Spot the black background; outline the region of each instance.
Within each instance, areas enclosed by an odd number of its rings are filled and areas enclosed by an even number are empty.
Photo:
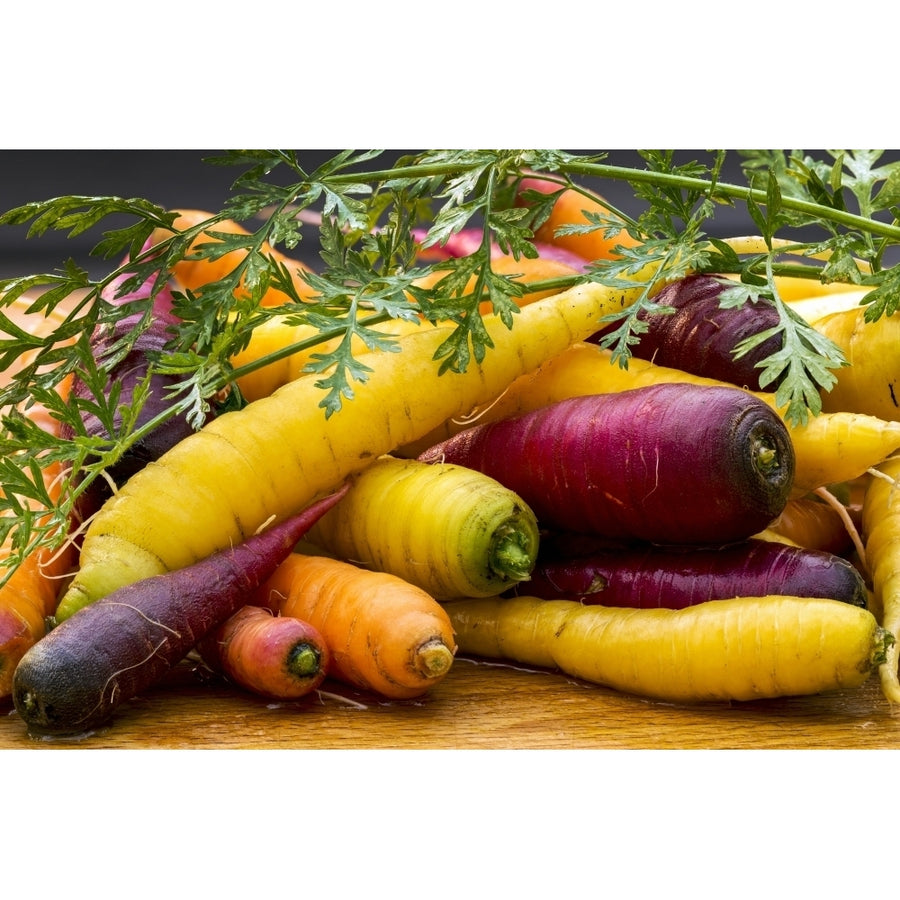
[[[234,179],[244,169],[209,164],[208,158],[220,155],[218,150],[190,149],[166,150],[0,150],[0,210],[5,211],[26,203],[70,194],[142,197],[166,208],[193,208],[216,211],[222,207]],[[38,237],[26,238],[27,226],[0,226],[0,279],[55,270],[70,256],[96,279],[118,265],[118,260],[105,261],[91,256],[90,251],[110,222],[101,222],[100,226],[80,236],[69,238],[67,232],[49,231]],[[742,205],[717,207],[714,220],[707,223],[706,232],[714,236],[735,236],[757,232]],[[609,180],[592,185],[626,213],[637,214],[642,210],[627,183]],[[308,171],[337,152],[329,149],[298,151],[303,165]],[[634,150],[612,150],[605,161],[614,165],[644,165]],[[722,180],[744,183],[737,154],[730,153]],[[301,244],[292,255],[316,266],[315,246]],[[678,150],[679,161],[694,159],[709,162],[710,156],[703,151]],[[390,150],[376,164],[383,168],[408,150]],[[822,151],[807,151],[816,158],[827,159]]]

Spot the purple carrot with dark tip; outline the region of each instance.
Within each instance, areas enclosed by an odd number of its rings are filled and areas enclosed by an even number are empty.
[[[239,609],[290,553],[309,528],[347,492],[346,485],[298,514],[248,538],[245,542],[181,569],[135,582],[93,602],[65,620],[30,648],[17,665],[13,681],[13,702],[30,733],[41,735],[70,735],[88,732],[107,723],[120,705],[157,682],[207,634]]]

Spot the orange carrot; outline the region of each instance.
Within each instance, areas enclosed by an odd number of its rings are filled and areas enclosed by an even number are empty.
[[[0,589],[0,699],[7,699],[11,694],[13,673],[18,662],[27,650],[47,633],[46,620],[55,613],[56,604],[67,575],[74,567],[76,555],[72,543],[65,543],[57,552],[44,548],[27,555]],[[50,497],[55,501],[59,495],[59,477],[63,468],[59,465],[51,465],[43,470]],[[8,559],[11,554],[11,538],[0,547],[0,559]]]
[[[54,613],[58,597],[67,575],[75,565],[75,552],[72,544],[67,543],[55,552],[45,548],[28,555],[0,588],[0,701],[11,696],[13,673],[18,662],[27,650],[47,632],[46,621]],[[35,298],[28,295],[21,295],[1,308],[3,313],[14,325],[36,336],[45,336],[63,320],[64,306],[57,307],[50,313],[33,313],[28,311]],[[59,422],[52,417],[44,405],[36,403],[23,411],[31,420],[52,434],[59,433]],[[43,479],[50,499],[55,502],[59,499],[63,464],[53,464],[43,468]],[[7,387],[18,372],[33,361],[34,353],[29,351],[0,373],[0,387]],[[0,547],[0,565],[12,555],[12,540],[10,536]],[[71,375],[59,385],[59,392],[66,397],[71,385]],[[36,502],[29,502],[32,509],[40,510]]]
[[[324,680],[330,657],[327,646],[319,632],[308,623],[293,616],[274,616],[270,610],[246,604],[197,644],[196,648],[204,662],[213,670],[251,692],[274,699],[297,699],[315,690]]]
[[[175,265],[173,273],[175,280],[185,288],[195,291],[230,274],[247,256],[247,250],[234,250],[217,257],[199,257],[196,252],[202,245],[217,242],[216,237],[209,235],[216,232],[240,235],[250,234],[247,230],[231,219],[214,223],[191,242],[191,251]],[[260,252],[286,267],[291,276],[294,287],[301,298],[308,299],[314,295],[314,291],[301,276],[309,268],[301,262],[291,258],[265,243]],[[199,225],[214,216],[210,212],[189,209],[180,211],[173,223],[172,230],[156,229],[151,238],[151,243],[155,244],[172,237],[173,231],[182,232]],[[276,306],[290,302],[290,297],[271,287],[264,295],[261,301],[262,306]]]
[[[846,521],[834,506],[813,496],[791,497],[781,514],[768,526],[770,531],[787,538],[792,542],[807,549],[825,551],[841,555],[850,550],[852,542],[851,535],[846,526]]]
[[[593,199],[574,189],[569,188],[561,191],[547,219],[534,232],[535,241],[547,242],[569,250],[588,260],[616,258],[615,246],[632,247],[640,243],[624,229],[609,235],[603,227],[583,233],[559,234],[557,230],[564,226],[589,224],[589,214],[609,217],[610,213],[599,199]],[[531,190],[549,194],[560,190],[560,185],[537,176],[520,182],[519,191]],[[521,197],[517,202],[527,205]]]
[[[393,575],[365,570],[349,563],[327,557],[294,553],[283,562],[256,594],[252,602],[308,622],[323,635],[331,657],[328,675],[342,682],[395,699],[411,699],[422,695],[442,680],[452,665],[456,647],[449,619],[442,606],[426,592]]]

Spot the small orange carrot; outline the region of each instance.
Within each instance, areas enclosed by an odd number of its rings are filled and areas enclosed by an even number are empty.
[[[411,699],[422,695],[442,680],[450,670],[456,649],[449,618],[441,605],[425,591],[393,575],[365,570],[346,562],[326,557],[292,553],[254,595],[253,602],[277,611],[281,616],[294,616],[308,622],[323,635],[331,657],[328,675],[338,680],[392,699]]]
[[[197,644],[196,649],[207,666],[245,689],[262,696],[277,699],[297,699],[315,690],[324,680],[330,656],[323,638],[309,623],[292,616],[275,616],[267,609],[246,604]]]

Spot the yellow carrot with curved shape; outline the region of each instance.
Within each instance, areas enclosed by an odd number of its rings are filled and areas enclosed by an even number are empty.
[[[542,600],[532,597],[466,599],[444,604],[456,633],[459,654],[504,659],[561,671],[571,676],[633,694],[672,702],[739,701],[816,693],[862,685],[884,659],[886,646],[894,640],[867,610],[837,600],[773,595],[712,600],[684,609],[619,609],[586,605],[574,600]]]
[[[533,372],[520,377],[501,395],[465,417],[448,420],[432,432],[398,451],[398,455],[416,455],[472,424],[512,417],[575,396],[599,393],[612,393],[660,383],[690,383],[722,386],[722,382],[689,374],[681,370],[657,365],[649,361],[631,358],[626,369],[612,362],[611,352],[591,343],[578,342]],[[796,462],[793,495],[801,495],[826,485],[852,481],[900,449],[900,423],[858,413],[834,412],[812,416],[803,424],[786,422],[794,446]],[[774,394],[769,392],[750,392],[778,411]]]
[[[636,301],[640,289],[622,291],[586,283],[523,308],[511,330],[493,315],[484,321],[492,346],[482,360],[472,359],[465,372],[439,373],[436,354],[452,330],[433,327],[403,338],[400,352],[371,354],[367,381],[329,418],[321,407],[323,392],[318,375],[307,375],[238,410],[223,414],[134,475],[98,512],[84,534],[79,570],[56,611],[62,620],[83,606],[135,580],[182,567],[247,538],[267,522],[284,519],[396,447],[416,440],[441,423],[495,397],[511,382],[595,331],[597,320]]]

